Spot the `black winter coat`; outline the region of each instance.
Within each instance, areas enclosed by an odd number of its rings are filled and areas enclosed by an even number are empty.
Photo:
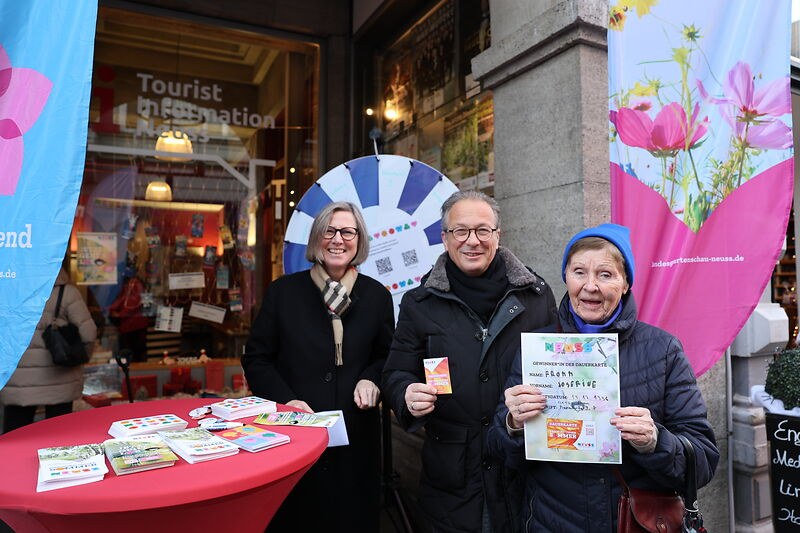
[[[373,279],[359,274],[351,292],[351,305],[342,317],[343,331],[343,365],[336,368],[332,325],[320,292],[311,279],[309,270],[276,279],[267,289],[262,306],[253,325],[242,362],[247,380],[254,394],[282,403],[295,399],[304,400],[314,411],[343,410],[350,445],[328,449],[301,480],[284,503],[270,526],[270,531],[310,531],[375,532],[378,527],[380,483],[380,422],[378,409],[359,410],[354,401],[354,390],[358,380],[367,379],[380,386],[380,373],[389,349],[394,328],[393,304],[389,292]]]
[[[485,501],[488,507],[494,533],[514,531],[521,490],[499,461],[493,459],[484,446],[486,433],[514,357],[520,346],[520,333],[555,323],[555,300],[548,285],[528,269],[508,250],[500,248],[497,254],[505,261],[509,288],[486,325],[451,291],[445,268],[446,253],[442,255],[421,286],[405,294],[402,300],[397,328],[384,372],[384,389],[400,425],[408,431],[415,431],[424,425],[426,432],[422,453],[422,473],[419,500],[427,519],[441,532],[480,532]],[[406,389],[411,383],[424,382],[423,358],[448,356],[453,394],[439,397],[431,414],[415,419],[407,409],[404,398]]]
[[[707,419],[707,410],[693,372],[678,340],[666,331],[639,321],[633,296],[629,294],[623,300],[623,310],[607,333],[619,333],[621,406],[648,407],[658,430],[657,448],[650,454],[639,453],[623,439],[621,473],[630,487],[664,491],[682,490],[685,485],[686,462],[683,447],[675,434],[687,436],[695,447],[698,486],[704,486],[712,479],[719,457],[713,431]],[[506,428],[507,407],[501,400],[489,431],[488,446],[494,455],[505,458],[508,467],[516,466],[526,477],[525,502],[522,508],[523,531],[540,533],[546,531],[593,533],[608,533],[617,531],[617,505],[621,490],[612,465],[525,461],[522,436],[510,436]],[[559,309],[559,323],[561,332],[578,332],[567,305],[569,298],[565,295]],[[505,388],[521,383],[521,358],[517,356]]]

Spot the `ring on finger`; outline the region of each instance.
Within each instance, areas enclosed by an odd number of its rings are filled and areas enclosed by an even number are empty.
[[[410,407],[411,411],[416,411],[415,404],[416,403],[412,401],[410,404]]]

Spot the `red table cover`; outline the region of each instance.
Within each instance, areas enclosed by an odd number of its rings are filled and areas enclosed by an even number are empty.
[[[193,527],[208,531],[217,530],[262,531],[280,504],[302,475],[319,457],[327,445],[327,429],[281,426],[274,429],[291,437],[290,444],[254,453],[242,450],[235,456],[191,465],[180,459],[173,467],[117,476],[110,467],[103,481],[36,493],[38,466],[37,448],[102,442],[110,437],[107,432],[112,422],[128,418],[171,413],[189,421],[189,428],[198,425],[187,415],[191,409],[219,401],[207,398],[197,399],[165,400],[118,405],[87,410],[39,422],[0,436],[0,517],[19,532],[34,531],[87,531],[112,530],[116,532],[133,531],[178,531]],[[249,423],[252,418],[240,420]]]

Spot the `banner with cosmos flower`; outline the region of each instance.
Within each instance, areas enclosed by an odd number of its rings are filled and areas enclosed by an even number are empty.
[[[682,342],[697,375],[704,373],[718,360],[746,322],[769,280],[783,243],[792,201],[793,179],[790,80],[790,0],[753,1],[736,0],[611,0],[608,36],[612,221],[631,227],[637,271],[634,291],[640,312],[639,318],[675,334]]]
[[[86,147],[92,62],[97,8],[97,0],[0,0],[0,214],[0,365],[0,389],[6,384],[28,345],[49,296],[66,250],[82,179]]]

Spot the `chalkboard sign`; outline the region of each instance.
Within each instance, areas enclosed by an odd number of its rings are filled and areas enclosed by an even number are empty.
[[[770,468],[773,523],[776,532],[800,532],[800,418],[770,413],[766,413],[766,420],[767,436],[771,446],[770,453]]]

